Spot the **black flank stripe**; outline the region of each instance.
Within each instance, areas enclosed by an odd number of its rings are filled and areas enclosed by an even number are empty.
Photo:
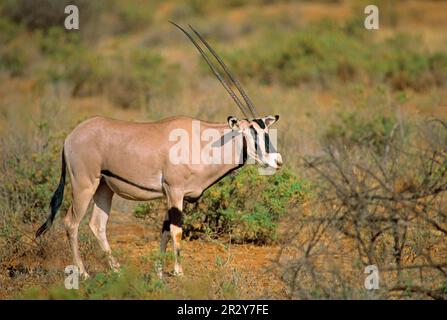
[[[158,190],[154,189],[139,185],[135,183],[117,175],[108,170],[102,170],[101,173],[102,175],[117,179],[121,181],[136,187],[140,189],[145,190],[151,192],[161,192]]]

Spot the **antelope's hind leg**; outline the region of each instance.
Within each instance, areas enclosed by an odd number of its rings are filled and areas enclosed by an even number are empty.
[[[83,185],[72,182],[73,192],[73,202],[68,211],[64,219],[64,223],[65,227],[72,251],[74,261],[78,268],[80,275],[84,278],[88,278],[89,276],[85,269],[79,250],[78,233],[80,223],[85,215],[89,204],[97,186],[97,183],[91,183]]]
[[[109,265],[114,272],[118,272],[120,268],[120,265],[112,255],[111,249],[106,236],[106,231],[107,223],[109,218],[112,200],[113,196],[113,192],[108,186],[104,180],[101,181],[93,197],[94,204],[93,211],[89,224],[90,228],[97,239],[101,248],[106,255]]]
[[[164,185],[169,209],[164,220],[161,233],[160,252],[162,256],[162,263],[157,266],[157,272],[159,277],[162,278],[163,272],[166,248],[169,239],[172,238],[174,255],[174,275],[183,276],[183,271],[180,262],[180,250],[182,234],[182,220],[183,198],[183,190],[179,190],[170,188],[166,185]]]

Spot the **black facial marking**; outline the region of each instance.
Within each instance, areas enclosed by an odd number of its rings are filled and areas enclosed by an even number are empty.
[[[265,145],[266,153],[276,153],[276,151],[275,147],[271,143],[269,138],[269,134],[267,133],[266,132],[264,137],[265,141]]]
[[[227,119],[227,123],[228,122],[230,123],[230,127],[231,127],[237,124],[238,120],[234,117],[233,116],[229,116]]]
[[[253,119],[253,121],[257,123],[260,127],[261,129],[265,129],[266,127],[264,120],[260,119]]]
[[[255,149],[258,156],[262,159],[262,151],[260,147],[259,146],[259,137],[258,133],[254,127],[252,126],[250,126],[250,132],[253,137],[253,138],[255,142]]]
[[[242,155],[242,163],[237,167],[239,167],[245,164],[247,160],[248,156],[247,146],[247,142],[245,136],[243,136],[243,140]]]
[[[257,153],[261,158],[262,156],[261,151],[258,145],[258,134],[256,130],[253,126],[250,126],[250,130],[249,130],[254,140],[255,149]]]
[[[222,147],[223,146],[227,143],[231,141],[234,137],[236,137],[240,135],[240,133],[236,131],[230,131],[221,136],[222,137],[218,140],[214,141],[212,145],[210,145],[214,148]]]
[[[174,207],[173,207],[168,210],[169,223],[174,225],[178,227],[182,227],[183,220],[182,217],[182,213],[178,208]]]
[[[269,153],[270,148],[270,144],[269,135],[266,133],[264,133],[265,147],[266,153]]]

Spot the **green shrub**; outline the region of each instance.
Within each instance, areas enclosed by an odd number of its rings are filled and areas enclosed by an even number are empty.
[[[49,206],[50,200],[59,182],[61,171],[61,150],[63,138],[63,134],[51,135],[46,136],[47,124],[41,122],[37,134],[45,140],[41,148],[37,148],[31,141],[25,142],[16,141],[12,142],[8,141],[2,139],[1,144],[3,156],[1,160],[2,165],[0,175],[0,214],[4,217],[12,217],[24,223],[35,223],[42,222],[47,215]],[[68,206],[70,196],[69,185],[66,186],[62,210],[66,210]]]
[[[27,64],[27,60],[26,57],[18,47],[6,47],[0,51],[0,71],[8,71],[13,77],[22,75]]]
[[[64,83],[69,85],[72,96],[91,95],[105,93],[112,103],[125,108],[139,106],[148,101],[150,97],[167,86],[175,86],[176,81],[167,81],[168,77],[176,79],[172,75],[177,69],[176,65],[166,63],[162,56],[147,48],[138,48],[127,51],[120,51],[114,55],[110,56],[101,55],[90,49],[83,43],[79,34],[68,32],[60,28],[50,28],[45,35],[40,34],[40,51],[47,63],[41,64],[40,79],[43,83],[49,83],[53,84]]]
[[[332,123],[323,135],[325,142],[333,143],[337,143],[348,148],[354,145],[365,145],[373,147],[378,152],[383,151],[388,141],[391,134],[397,123],[395,117],[379,114],[372,116],[366,116],[356,112],[352,112],[348,113],[338,113],[338,120],[334,123]]]
[[[40,72],[40,80],[46,83],[66,83],[71,85],[71,93],[75,96],[85,94],[102,92],[103,83],[107,78],[107,72],[102,57],[85,46],[81,39],[80,34],[69,32],[61,28],[53,27],[48,30],[45,34],[38,33],[40,41],[40,50],[46,61],[42,66]]]
[[[387,81],[395,90],[402,90],[406,88],[410,88],[420,91],[436,85],[440,86],[446,84],[447,70],[447,54],[440,52],[430,53],[422,51],[417,44],[421,42],[419,38],[403,34],[399,34],[386,40],[381,44],[376,46],[375,54],[370,57],[375,60],[366,65],[371,78],[381,81]]]
[[[23,27],[19,25],[14,23],[9,19],[5,17],[1,17],[0,20],[0,44],[1,42],[4,46],[5,45],[9,43],[13,40],[23,31]]]
[[[133,212],[136,217],[139,218],[143,218],[147,215],[154,212],[154,210],[156,210],[160,207],[162,206],[160,202],[161,201],[150,201],[138,205],[135,207]]]
[[[76,5],[79,9],[80,25],[84,25],[89,19],[96,16],[97,12],[96,10],[97,6],[96,1],[82,0],[3,0],[0,4],[0,12],[2,16],[7,17],[13,21],[24,25],[31,30],[36,29],[46,30],[52,27],[63,27],[66,16],[64,10],[67,5]]]
[[[163,89],[171,88],[176,86],[175,75],[178,69],[177,65],[167,63],[162,56],[148,48],[136,48],[127,53],[120,53],[113,57],[107,62],[110,73],[107,75],[108,79],[104,89],[107,95],[113,103],[124,108],[137,107],[149,101],[151,97],[162,91],[166,93],[170,91]]]
[[[184,209],[184,228],[186,237],[198,232],[205,232],[213,236],[230,235],[233,242],[245,242],[266,243],[275,239],[276,231],[280,217],[292,207],[301,202],[306,192],[305,184],[294,175],[290,170],[284,169],[271,176],[259,175],[255,166],[247,166],[238,171],[227,176],[205,192],[199,201],[193,204],[187,204]],[[140,217],[154,212],[154,206],[161,205],[156,203],[152,205],[142,204],[135,209],[135,214]]]
[[[255,166],[247,166],[221,180],[213,187],[207,190],[197,204],[188,206],[185,210],[186,231],[197,229],[206,231],[216,235],[231,234],[231,238],[236,242],[251,241],[259,243],[265,243],[275,239],[279,218],[293,206],[298,204],[303,199],[305,190],[304,184],[290,170],[284,169],[271,176],[260,176]]]
[[[114,1],[111,8],[112,13],[118,18],[119,24],[118,31],[125,33],[135,31],[141,29],[150,25],[153,19],[153,15],[155,10],[155,6],[156,2],[154,1],[130,0],[132,1]]]
[[[445,85],[447,76],[447,54],[443,52],[430,53],[421,49],[421,39],[403,34],[398,34],[388,39],[382,40],[376,40],[372,37],[365,37],[365,31],[360,29],[362,24],[357,18],[340,25],[328,20],[317,23],[312,23],[305,27],[289,32],[276,28],[263,32],[262,36],[253,41],[245,48],[227,53],[225,58],[238,74],[250,78],[255,78],[265,83],[277,82],[289,86],[293,86],[305,83],[315,83],[326,87],[332,81],[342,82],[355,81],[367,84],[373,82],[378,83],[387,82],[396,90],[411,88],[417,90],[422,90],[435,85]]]
[[[162,281],[158,279],[155,273],[144,273],[139,271],[136,267],[132,265],[122,269],[120,273],[112,273],[108,274],[98,273],[92,278],[79,283],[79,290],[68,290],[62,285],[53,285],[48,288],[37,287],[33,287],[26,290],[21,294],[19,298],[28,299],[51,299],[55,300],[66,299],[92,299],[96,300],[103,299],[132,299],[157,298],[167,296],[166,290]]]
[[[0,16],[0,43],[2,44],[0,48],[0,72],[9,72],[10,75],[14,77],[23,75],[27,66],[28,66],[31,60],[30,54],[31,48],[30,50],[29,39],[23,33],[23,29],[21,26],[14,23],[10,20]]]

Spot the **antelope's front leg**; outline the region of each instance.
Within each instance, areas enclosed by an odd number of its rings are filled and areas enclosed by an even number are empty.
[[[170,229],[169,216],[166,212],[166,216],[164,221],[163,222],[161,233],[160,250],[160,261],[157,261],[156,265],[156,269],[158,277],[161,279],[163,278],[163,271],[165,263],[165,259],[166,251],[167,244],[170,238]]]
[[[181,267],[180,260],[181,243],[182,237],[182,214],[181,210],[175,207],[173,207],[168,210],[169,221],[170,223],[170,231],[173,244],[174,260],[175,264],[174,269],[174,274],[182,276],[183,274],[182,265]]]

